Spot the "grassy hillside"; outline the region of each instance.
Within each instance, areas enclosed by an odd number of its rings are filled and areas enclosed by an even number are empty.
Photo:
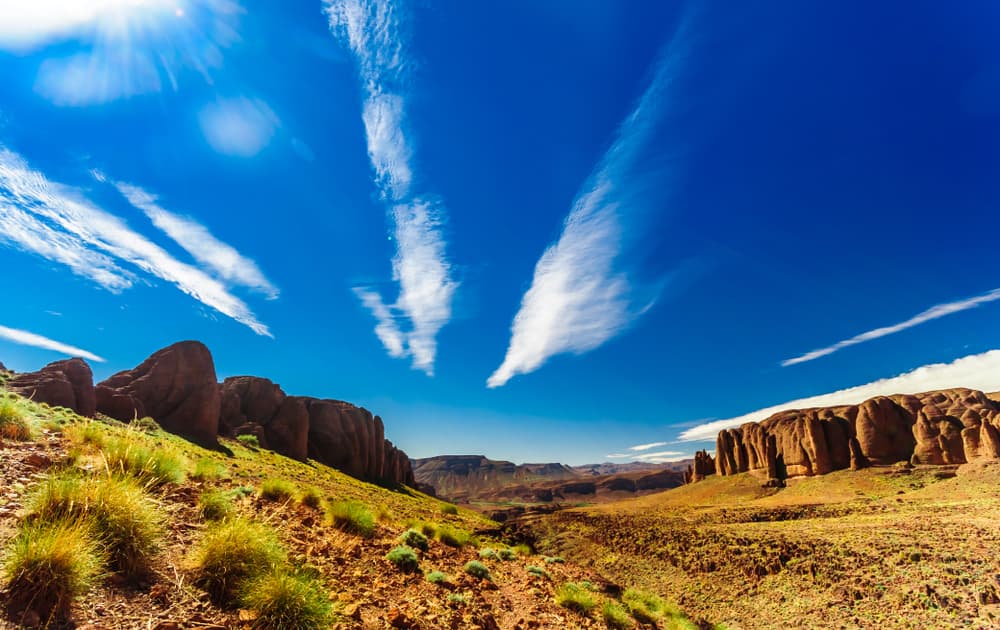
[[[230,454],[203,449],[162,431],[149,418],[126,424],[102,418],[93,420],[0,392],[0,545],[2,549],[3,627],[26,627],[189,628],[562,628],[637,627],[640,619],[650,619],[660,627],[693,627],[677,609],[648,592],[619,589],[590,570],[500,538],[495,522],[407,488],[389,489],[365,483],[324,466],[298,462],[255,447],[251,441],[224,441]]]
[[[722,622],[731,628],[818,627],[936,628],[963,627],[991,628],[1000,626],[1000,465],[969,464],[955,470],[942,467],[873,469],[791,480],[785,489],[766,489],[750,474],[715,478],[655,495],[606,505],[554,513],[529,524],[540,538],[539,549],[588,564],[611,579],[658,589],[691,614]]]

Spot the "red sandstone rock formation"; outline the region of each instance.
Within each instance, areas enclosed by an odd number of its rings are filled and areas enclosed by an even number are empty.
[[[47,365],[39,371],[14,375],[8,382],[8,389],[25,397],[54,406],[66,407],[81,415],[92,417],[96,410],[95,393],[91,369],[85,361],[79,358],[75,358],[53,362]]]
[[[687,469],[684,475],[684,479],[685,483],[691,483],[702,480],[708,475],[715,474],[716,470],[715,460],[704,449],[695,453],[694,461]]]

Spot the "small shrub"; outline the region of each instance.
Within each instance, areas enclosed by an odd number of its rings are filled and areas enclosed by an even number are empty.
[[[632,616],[639,622],[653,624],[667,616],[674,617],[683,616],[677,608],[656,595],[637,590],[629,587],[622,595],[622,601]]]
[[[415,521],[410,524],[411,528],[419,530],[423,534],[428,537],[436,537],[438,531],[438,527],[432,523],[419,521]]]
[[[330,503],[327,508],[327,516],[333,526],[344,531],[364,537],[369,537],[373,535],[375,530],[375,518],[364,504],[353,501],[341,501]]]
[[[236,439],[242,444],[247,447],[255,450],[260,448],[260,444],[259,440],[256,435],[250,434],[239,435]]]
[[[558,588],[555,595],[556,602],[558,605],[586,616],[590,613],[597,604],[592,594],[585,588],[577,584],[568,581]]]
[[[36,523],[53,524],[62,521],[80,521],[89,527],[92,535],[106,550],[110,568],[128,578],[139,578],[148,573],[150,559],[156,550],[163,531],[163,518],[155,503],[132,481],[113,478],[83,479],[64,474],[44,481],[29,502],[29,518]]]
[[[405,546],[398,546],[393,549],[386,555],[386,559],[394,565],[398,569],[404,572],[410,572],[419,570],[419,561],[415,552],[412,548]]]
[[[151,434],[155,434],[161,430],[160,425],[152,418],[148,416],[136,419],[129,423],[130,427],[143,432]]]
[[[60,622],[68,616],[70,605],[75,598],[86,592],[96,579],[102,564],[98,543],[92,539],[86,526],[78,522],[64,522],[53,524],[36,525],[30,524],[23,526],[8,548],[4,565],[4,572],[10,609],[18,613],[33,611],[45,622]]]
[[[611,601],[606,601],[603,605],[601,611],[601,616],[608,628],[615,630],[626,630],[634,627],[633,622],[626,610],[620,605]]]
[[[191,563],[195,574],[195,584],[205,590],[217,605],[232,605],[236,595],[252,581],[273,572],[284,562],[286,555],[273,531],[266,526],[241,518],[233,518],[208,527],[193,554]]]
[[[320,490],[314,487],[310,486],[302,491],[299,499],[302,504],[313,509],[319,509],[322,504],[322,494]]]
[[[433,584],[439,585],[443,585],[449,583],[449,577],[444,573],[440,571],[432,571],[426,574],[427,581]]]
[[[295,495],[296,491],[295,487],[289,482],[282,479],[271,478],[266,480],[261,484],[260,491],[260,495],[263,499],[276,502],[281,501],[288,501]]]
[[[407,529],[399,538],[399,542],[410,547],[424,551],[427,551],[429,547],[429,540],[423,533],[415,529]]]
[[[332,627],[332,605],[326,592],[314,579],[301,575],[290,575],[281,571],[260,578],[252,582],[246,590],[242,599],[244,606],[258,613],[252,627],[279,630],[318,630]]]
[[[480,562],[474,560],[464,564],[464,571],[471,576],[482,579],[491,579],[490,573],[487,567]]]
[[[438,528],[436,535],[438,540],[444,544],[453,547],[459,548],[467,545],[474,544],[474,539],[469,533],[463,530],[446,525]]]
[[[199,498],[199,509],[203,518],[207,521],[220,521],[230,516],[233,511],[233,506],[232,502],[233,496],[231,492],[219,490],[203,492]]]
[[[226,467],[211,458],[202,458],[196,462],[194,470],[190,475],[191,479],[197,481],[213,481],[225,477],[228,473]]]
[[[497,551],[497,556],[502,560],[506,561],[510,561],[515,559],[517,554],[514,550],[507,548],[502,548]]]
[[[134,434],[122,437],[107,437],[102,448],[105,465],[110,474],[123,477],[131,477],[143,484],[155,487],[170,483],[180,483],[184,478],[184,460],[171,448],[147,448]]]
[[[551,576],[548,571],[541,567],[532,565],[526,566],[526,571],[531,574],[549,579],[551,579]]]
[[[440,510],[442,514],[451,515],[458,515],[458,509],[456,505],[450,504],[445,504],[441,506]]]
[[[484,548],[479,551],[479,556],[484,559],[494,560],[498,558],[497,553],[494,549],[490,548]]]
[[[16,399],[10,396],[4,395],[0,399],[0,438],[8,439],[18,441],[24,441],[31,439],[31,430],[23,410],[17,403]]]
[[[561,557],[556,556],[554,557],[544,557],[544,562],[551,564],[556,563],[564,563],[564,559]]]
[[[464,605],[467,601],[467,597],[462,593],[453,593],[448,596],[448,602],[455,604]]]

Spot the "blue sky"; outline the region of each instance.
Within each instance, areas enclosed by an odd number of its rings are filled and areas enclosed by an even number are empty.
[[[469,452],[518,461],[669,461],[710,445],[718,428],[764,415],[774,405],[850,402],[875,394],[961,385],[1000,390],[1000,259],[995,239],[1000,183],[1000,44],[993,35],[999,9],[992,3],[911,3],[906,13],[861,2],[738,5],[718,2],[512,2],[502,7],[446,0],[332,0],[301,3],[169,0],[40,0],[29,7],[0,7],[0,268],[6,270],[0,322],[0,362],[24,371],[66,355],[88,355],[99,379],[136,364],[155,349],[181,339],[200,339],[213,350],[219,375],[267,375],[290,393],[347,399],[383,415],[389,436],[413,457]]]

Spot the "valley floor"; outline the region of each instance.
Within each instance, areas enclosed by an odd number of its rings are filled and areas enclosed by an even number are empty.
[[[709,476],[706,480],[663,493],[617,503],[540,515],[525,524],[538,538],[540,551],[560,554],[591,567],[613,580],[638,584],[672,599],[689,615],[724,624],[728,628],[1000,628],[1000,463],[950,467],[899,467],[837,472],[820,477],[792,479],[785,489],[762,489],[760,480],[748,474],[726,477]]]

